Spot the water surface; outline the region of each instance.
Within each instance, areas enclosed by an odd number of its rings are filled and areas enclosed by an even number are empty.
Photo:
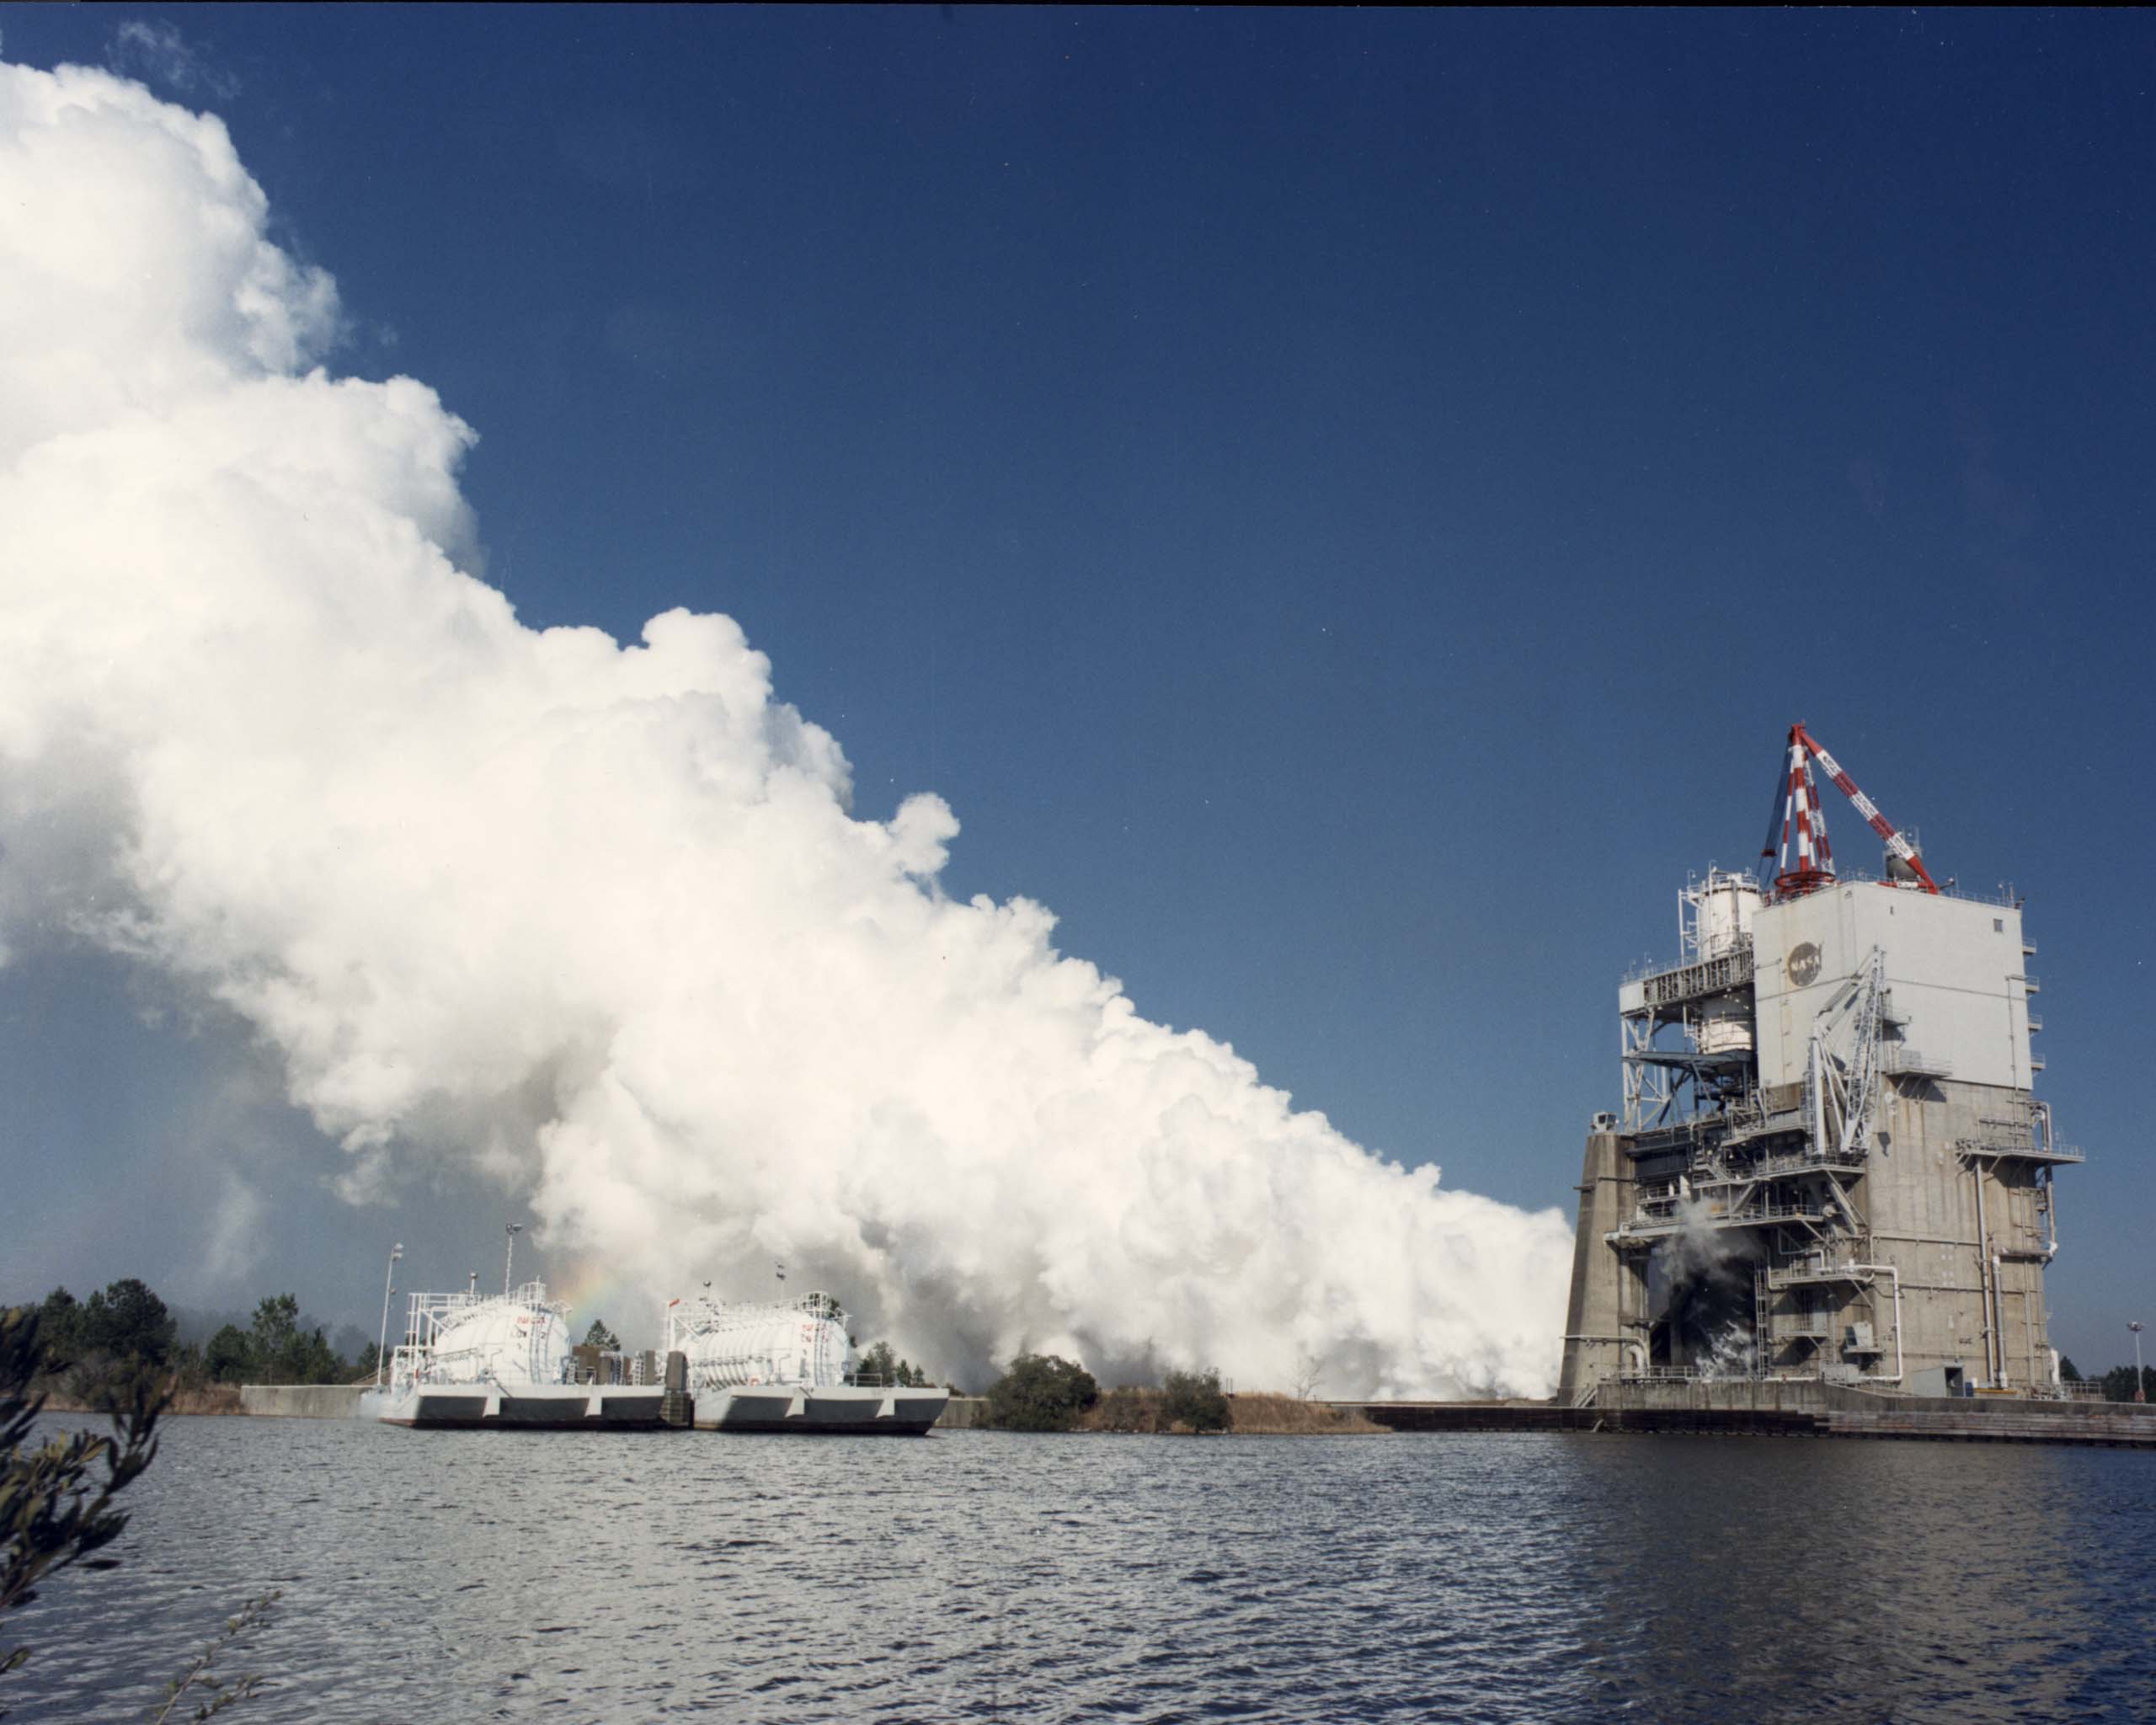
[[[1187,1439],[948,1433],[910,1441],[664,1434],[417,1433],[360,1423],[232,1418],[173,1420],[157,1466],[129,1494],[137,1514],[115,1573],[69,1575],[0,1634],[37,1653],[0,1690],[16,1722],[139,1720],[190,1650],[252,1594],[282,1589],[275,1621],[233,1664],[269,1679],[263,1695],[225,1718],[253,1721],[1009,1720],[2123,1720],[2156,1718],[2156,1456],[2099,1450],[1580,1434]]]

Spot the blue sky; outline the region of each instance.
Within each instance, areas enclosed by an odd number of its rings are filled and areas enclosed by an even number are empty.
[[[120,42],[124,10],[25,8],[0,19],[9,59],[115,64],[226,119],[290,248],[335,274],[353,327],[340,369],[422,377],[481,434],[465,475],[494,581],[530,623],[593,622],[622,638],[671,605],[727,611],[773,660],[778,691],[845,744],[866,814],[931,788],[963,821],[947,884],[1052,906],[1063,946],[1121,977],[1146,1016],[1212,1031],[1358,1141],[1511,1203],[1571,1205],[1586,1116],[1615,1102],[1615,980],[1634,959],[1669,951],[1685,871],[1750,858],[1787,724],[1802,717],[1945,875],[2023,891],[2043,991],[2044,1092],[2090,1162],[2063,1176],[2055,1338],[2085,1365],[2125,1355],[2124,1319],[2149,1304],[2148,954],[2149,556],[2155,183],[2146,16],[2058,13],[1453,13],[169,8],[162,51]],[[95,963],[0,972],[11,1177],[63,1228],[9,1248],[9,1285],[143,1274],[214,1297],[145,1205],[83,1206],[83,1167],[137,1192],[192,1178],[130,1151],[147,1120],[286,1142],[261,1269],[325,1316],[366,1317],[373,1240],[318,1188],[335,1156],[172,1025],[144,1026],[142,985]],[[430,1224],[451,1255],[499,1202],[465,1193]],[[1844,860],[1872,860],[1854,814],[1828,793]]]

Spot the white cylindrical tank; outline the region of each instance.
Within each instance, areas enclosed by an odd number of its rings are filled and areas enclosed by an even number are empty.
[[[1703,960],[1721,957],[1732,951],[1752,932],[1753,917],[1762,900],[1759,888],[1742,877],[1713,870],[1699,890],[1697,903],[1697,928],[1700,959]]]
[[[1751,1049],[1754,1038],[1749,1003],[1738,998],[1725,996],[1704,1002],[1694,1023],[1693,1036],[1698,1053],[1716,1054]]]
[[[428,1378],[440,1383],[494,1382],[505,1387],[562,1383],[570,1346],[563,1316],[555,1309],[510,1298],[493,1298],[478,1301],[460,1316],[454,1316],[435,1332],[429,1361]]]
[[[670,1327],[672,1344],[686,1356],[690,1391],[768,1386],[827,1387],[842,1384],[853,1363],[851,1347],[843,1327],[831,1318],[794,1306],[734,1305],[698,1300],[675,1308]]]

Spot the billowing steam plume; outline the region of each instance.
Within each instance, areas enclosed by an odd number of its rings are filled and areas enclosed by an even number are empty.
[[[129,953],[241,1016],[282,1061],[291,1098],[344,1148],[349,1197],[387,1194],[427,1157],[461,1158],[524,1191],[553,1247],[630,1264],[653,1288],[762,1269],[776,1255],[947,1369],[974,1371],[1025,1346],[1077,1354],[1104,1374],[1211,1361],[1248,1384],[1287,1385],[1313,1359],[1334,1393],[1535,1392],[1553,1374],[1570,1238],[1557,1215],[1519,1212],[1374,1160],[1208,1037],[1148,1023],[1091,964],[1057,955],[1038,905],[948,901],[937,879],[958,822],[935,795],[915,795],[884,822],[851,816],[847,763],[835,738],[773,697],[769,665],[727,617],[669,611],[626,648],[594,628],[528,629],[468,566],[473,531],[454,475],[472,434],[420,382],[343,380],[315,367],[339,327],[334,286],[264,239],[266,206],[221,126],[100,72],[0,67],[0,905],[12,942],[56,934]]]

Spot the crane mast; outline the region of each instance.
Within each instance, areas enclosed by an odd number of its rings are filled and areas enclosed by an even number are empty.
[[[1780,798],[1780,844],[1772,824],[1762,855],[1769,862],[1780,862],[1774,884],[1777,897],[1800,896],[1836,879],[1823,817],[1811,768],[1813,758],[1884,841],[1890,857],[1904,867],[1928,894],[1940,892],[1913,845],[1900,832],[1800,721],[1792,726],[1788,737],[1786,782]]]

